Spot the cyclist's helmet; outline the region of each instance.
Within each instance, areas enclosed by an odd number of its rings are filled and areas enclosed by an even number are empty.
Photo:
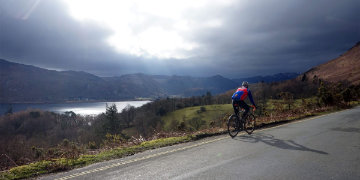
[[[242,86],[246,87],[247,89],[248,87],[248,82],[247,81],[243,81],[242,84]]]

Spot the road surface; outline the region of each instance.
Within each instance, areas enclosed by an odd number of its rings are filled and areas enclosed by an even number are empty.
[[[95,164],[67,172],[44,176],[39,179],[99,179],[103,180],[114,179],[353,179],[360,180],[360,106],[356,108],[300,121],[262,130],[257,130],[251,135],[239,134],[235,139],[225,135],[208,138],[198,141],[148,151],[124,158]]]

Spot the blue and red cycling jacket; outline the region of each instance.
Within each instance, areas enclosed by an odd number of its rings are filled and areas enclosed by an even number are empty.
[[[243,86],[241,88],[240,86],[234,94],[233,93],[232,99],[236,101],[244,101],[248,96],[249,98],[251,103],[255,106],[256,106],[253,100],[253,98],[250,90],[247,88]]]

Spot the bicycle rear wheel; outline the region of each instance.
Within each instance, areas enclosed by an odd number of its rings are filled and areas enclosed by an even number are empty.
[[[255,129],[255,116],[253,114],[249,114],[251,115],[248,115],[246,120],[244,124],[244,128],[245,130],[248,134],[252,134],[252,133]]]
[[[236,136],[240,130],[239,129],[239,117],[234,114],[235,115],[231,115],[228,119],[227,125],[228,127],[228,132],[229,134],[232,138]]]

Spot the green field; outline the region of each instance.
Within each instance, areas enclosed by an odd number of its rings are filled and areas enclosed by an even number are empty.
[[[185,108],[183,109],[172,112],[162,117],[163,125],[165,131],[180,130],[190,131],[208,128],[214,126],[220,126],[223,122],[224,117],[234,112],[231,104],[218,104],[216,105],[198,106]]]
[[[233,109],[231,104],[215,104],[217,105],[198,106],[185,108],[169,113],[162,117],[163,130],[169,132],[178,130],[187,131],[195,131],[213,127],[222,127],[224,126],[228,116],[233,113]],[[280,111],[281,112],[289,110],[299,109],[303,109],[308,108],[315,105],[318,99],[315,98],[308,98],[304,99],[296,99],[288,101],[272,99],[268,100],[265,105],[258,104],[259,108],[261,108],[266,112],[261,112],[267,114]],[[261,113],[259,109],[256,113]]]

